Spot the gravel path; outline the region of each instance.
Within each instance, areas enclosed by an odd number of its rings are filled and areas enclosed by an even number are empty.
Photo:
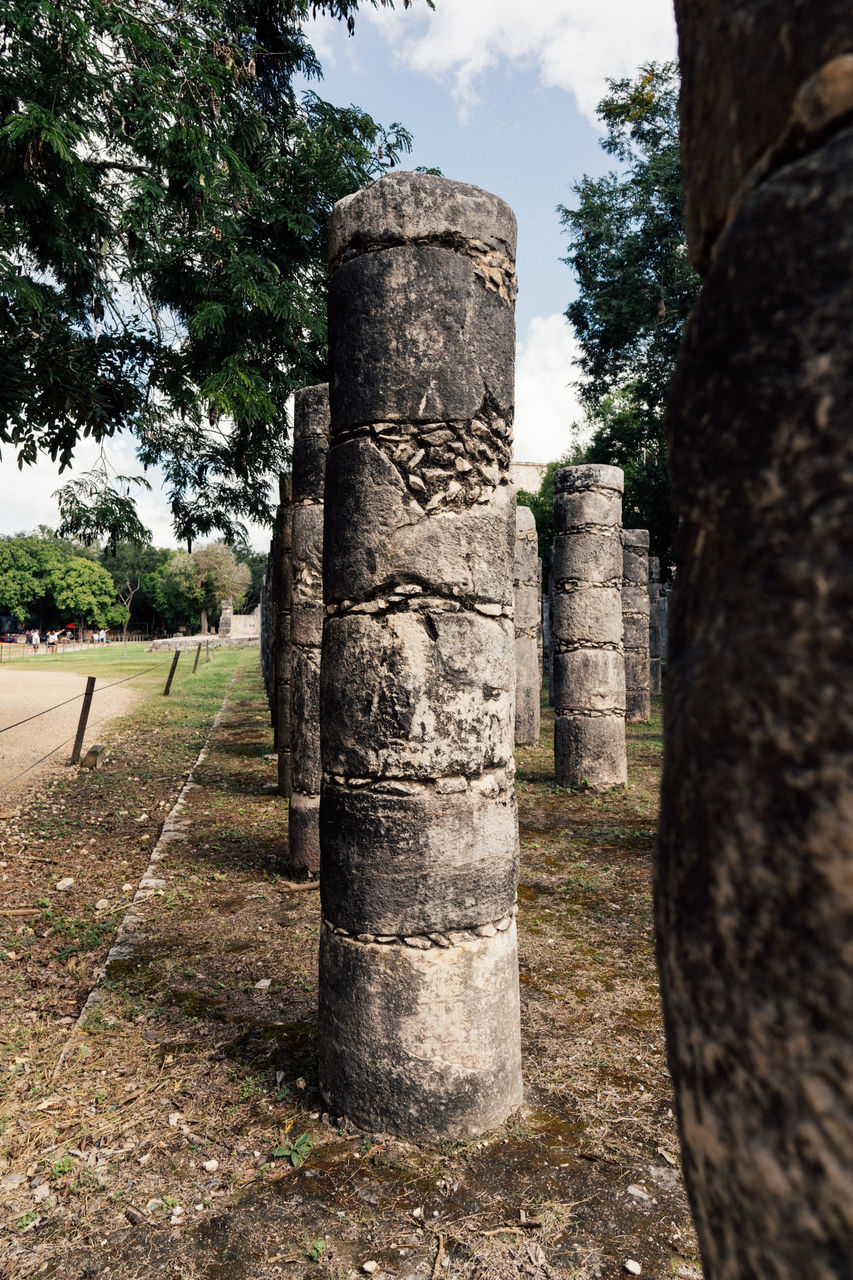
[[[22,670],[17,667],[0,669],[0,808],[37,780],[68,764],[86,684],[85,676],[64,672],[44,670]],[[128,683],[106,688],[111,682],[109,678],[96,683],[84,748],[98,741],[97,734],[109,721],[129,710],[139,695]],[[35,763],[58,746],[57,751],[41,764]],[[17,723],[39,712],[46,713],[23,724]]]

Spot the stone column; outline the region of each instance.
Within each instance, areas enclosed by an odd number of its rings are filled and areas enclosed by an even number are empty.
[[[540,694],[544,667],[545,641],[543,626],[542,591],[543,578],[541,558],[537,556],[536,564],[537,600],[537,655],[539,674]]]
[[[322,588],[323,504],[325,469],[329,435],[329,403],[326,383],[295,392],[292,491],[292,596],[291,619],[291,729],[292,781],[290,797],[289,834],[290,861],[294,867],[318,874],[320,866],[319,817],[321,771],[319,687],[324,606]]]
[[[627,783],[627,767],[625,739],[625,670],[622,639],[622,583],[621,502],[624,478],[621,469],[600,465],[563,468],[556,473],[552,585],[552,640],[555,718],[555,777],[558,785],[604,791]]]
[[[647,530],[625,529],[622,534],[623,562],[622,606],[626,693],[626,717],[629,722],[649,722],[651,713],[649,651],[649,535]]]
[[[433,176],[401,173],[387,176],[336,205],[331,222],[329,319],[331,431],[324,538],[325,621],[321,678],[322,787],[321,804],[320,1084],[332,1114],[347,1113],[361,1126],[419,1140],[460,1137],[498,1125],[521,1101],[519,1006],[514,909],[518,850],[513,768],[514,645],[511,596],[516,504],[509,474],[513,396],[515,219],[506,204],[482,190]]]
[[[274,596],[274,646],[275,748],[278,754],[278,789],[280,796],[289,797],[291,790],[291,711],[290,707],[291,663],[290,653],[292,586],[291,539],[292,526],[291,481],[289,476],[280,476],[280,500],[277,515],[277,530],[274,542],[275,583]]]
[[[222,600],[220,618],[218,628],[218,636],[222,639],[230,637],[232,628],[233,612],[233,601],[228,598]]]
[[[548,690],[548,700],[551,707],[555,706],[554,697],[554,655],[555,651],[554,642],[554,547],[552,542],[549,555],[548,593],[545,606],[547,610],[549,643]]]
[[[851,430],[853,298],[853,9],[847,0],[798,5],[786,0],[732,0],[723,6],[677,0],[682,68],[682,133],[691,261],[706,273],[672,383],[667,429],[679,521],[665,692],[665,757],[656,887],[657,936],[669,1053],[683,1143],[684,1167],[707,1279],[837,1280],[850,1274],[853,1251],[853,654],[853,434]]]
[[[649,589],[649,686],[651,695],[661,694],[661,655],[660,632],[660,563],[658,558],[649,556],[648,561]]]
[[[539,634],[541,610],[541,588],[539,576],[538,543],[534,515],[528,507],[520,506],[516,508],[514,577],[515,646],[516,668],[515,716],[515,745],[538,745],[540,729],[540,693]]]
[[[665,670],[668,656],[669,605],[672,583],[661,584],[659,589],[658,618],[660,653],[662,676]]]

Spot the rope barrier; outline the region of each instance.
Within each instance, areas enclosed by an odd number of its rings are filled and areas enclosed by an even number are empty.
[[[73,734],[68,738],[11,779],[4,783],[0,784],[0,793],[6,790],[22,777],[48,759],[58,751],[73,741],[77,734]],[[90,727],[94,728],[112,718],[107,716],[96,722]]]
[[[11,725],[0,728],[0,734],[18,727],[54,710],[59,709],[83,697],[84,691],[60,703],[36,713]],[[124,683],[136,678],[147,671],[155,668],[158,664],[149,664],[129,677],[95,688],[95,694]]]

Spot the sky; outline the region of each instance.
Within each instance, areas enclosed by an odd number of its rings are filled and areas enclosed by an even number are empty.
[[[323,68],[324,79],[310,87],[337,105],[355,104],[386,125],[399,120],[414,134],[414,148],[403,167],[439,167],[445,176],[484,187],[507,200],[519,219],[515,455],[518,461],[545,462],[558,458],[572,443],[571,425],[584,420],[574,392],[576,344],[563,313],[575,294],[571,270],[560,260],[568,250],[556,206],[572,203],[572,185],[584,174],[599,176],[613,166],[598,144],[602,132],[594,110],[606,91],[606,78],[632,77],[642,62],[674,58],[676,44],[672,0],[536,0],[525,5],[516,0],[437,0],[434,12],[418,0],[407,11],[399,0],[395,9],[364,7],[356,18],[355,36],[348,37],[343,24],[319,16],[308,29]],[[19,472],[7,446],[0,461],[0,535],[59,523],[53,492],[73,474],[90,466],[99,450],[83,444],[73,472],[60,475],[49,459]],[[159,546],[174,545],[168,509],[156,472],[148,473],[154,492],[138,494],[138,512]],[[122,475],[139,473],[132,442],[125,436],[107,444],[107,459]],[[256,527],[249,529],[250,543],[260,551],[269,546],[269,531]]]

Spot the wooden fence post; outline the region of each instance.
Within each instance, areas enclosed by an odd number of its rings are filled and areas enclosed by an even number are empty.
[[[90,675],[87,679],[86,689],[84,693],[79,722],[71,759],[71,764],[78,764],[80,757],[86,728],[96,681],[96,677]]]

